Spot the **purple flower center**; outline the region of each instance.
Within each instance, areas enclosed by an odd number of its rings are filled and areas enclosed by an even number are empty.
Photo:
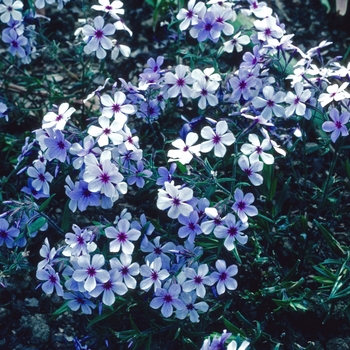
[[[241,201],[237,203],[238,209],[240,210],[244,210],[246,208],[246,204],[242,201]]]
[[[117,236],[117,238],[119,242],[123,243],[127,240],[127,236],[126,233],[122,232],[119,232]]]
[[[159,247],[155,247],[154,250],[154,254],[159,255],[163,254],[162,253],[162,249]]]
[[[230,227],[228,230],[228,235],[231,236],[236,236],[238,232],[237,228],[235,227]]]
[[[220,281],[225,281],[227,278],[228,277],[226,272],[221,272],[219,277]]]
[[[175,197],[177,198],[173,198],[172,202],[174,206],[179,206],[180,205],[180,201],[179,198]]]
[[[111,290],[113,285],[111,281],[109,280],[103,284],[103,289],[106,290]]]
[[[63,117],[60,113],[58,116],[57,114],[56,121],[56,122],[61,121],[59,120],[63,119]]]
[[[268,100],[267,102],[267,106],[269,107],[273,107],[275,104],[276,103],[272,100]]]
[[[90,277],[94,277],[96,274],[96,270],[93,266],[89,266],[91,267],[88,267],[87,272],[88,276]]]
[[[196,226],[195,225],[195,224],[191,222],[188,224],[188,228],[192,231],[194,231]]]
[[[257,3],[255,2],[253,2],[252,5],[253,9],[257,9],[258,7]]]
[[[247,84],[245,80],[241,80],[243,81],[240,81],[239,86],[240,89],[242,90],[246,88],[247,86]]]
[[[3,230],[0,230],[0,238],[5,239],[8,237],[7,231]]]
[[[167,303],[171,303],[173,300],[172,296],[170,294],[166,294],[163,298],[164,302]]]
[[[82,196],[85,198],[89,198],[91,196],[91,192],[86,188],[82,191]]]
[[[102,30],[98,29],[99,30],[96,30],[94,34],[96,35],[94,36],[98,39],[101,39],[102,38],[104,34]]]
[[[48,281],[49,279],[50,283],[55,284],[57,283],[57,277],[54,275],[52,274],[50,275]]]
[[[201,95],[205,97],[206,96],[208,95],[208,91],[206,89],[202,89],[201,94]]]
[[[124,276],[128,274],[129,272],[129,268],[127,266],[123,266],[121,270],[121,274]]]
[[[59,141],[57,144],[58,148],[62,150],[63,149],[65,149],[65,146],[63,141]]]
[[[13,7],[12,6],[8,6],[7,9],[8,12],[12,12],[13,11]]]
[[[245,170],[244,168],[244,172],[248,175],[246,176],[251,176],[253,173],[251,169],[250,168],[246,168]]]
[[[219,143],[220,143],[221,139],[221,136],[217,134],[216,133],[212,140],[215,145]]]
[[[205,31],[210,31],[213,27],[214,26],[210,23],[206,23],[204,27]]]
[[[186,15],[187,18],[191,19],[193,17],[194,13],[192,10],[188,10],[188,13]]]
[[[264,32],[265,35],[267,36],[271,36],[272,33],[270,28],[266,28]]]
[[[294,100],[294,104],[297,105],[300,101],[299,97],[296,97]]]
[[[110,181],[110,177],[107,173],[103,173],[100,177],[101,182],[105,184],[109,182]]]
[[[120,112],[121,108],[122,107],[118,104],[113,104],[112,109],[114,113],[116,113]]]
[[[38,178],[41,182],[45,182],[46,180],[44,174],[40,174],[39,173]]]
[[[202,277],[197,275],[196,277],[195,275],[194,282],[196,284],[201,284],[203,282],[203,278]]]
[[[185,84],[185,80],[182,78],[178,78],[177,81],[176,85],[180,87],[183,87]]]
[[[111,133],[111,129],[107,128],[103,130],[103,132],[105,135],[109,135]]]
[[[105,9],[108,11],[112,10],[114,8],[112,6],[108,5],[104,7],[106,8]]]
[[[258,154],[261,154],[263,150],[262,149],[260,146],[257,146],[255,150]]]
[[[158,280],[158,276],[159,277],[157,272],[155,271],[154,270],[151,274],[151,278],[153,282],[154,281]]]
[[[83,245],[85,242],[84,238],[82,236],[78,236],[77,239],[77,241],[79,245]]]
[[[19,46],[17,41],[15,40],[14,39],[11,43],[12,46],[16,48],[20,47]]]
[[[194,306],[191,302],[191,304],[187,304],[186,306],[187,310],[191,311],[194,310]]]
[[[340,121],[336,121],[335,123],[335,127],[338,129],[341,129],[343,125],[342,124]]]

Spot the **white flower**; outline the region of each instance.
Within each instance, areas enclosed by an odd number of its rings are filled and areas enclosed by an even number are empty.
[[[233,134],[228,130],[228,126],[226,121],[219,121],[216,125],[215,132],[211,127],[205,126],[201,131],[201,135],[204,139],[208,139],[210,141],[206,141],[201,144],[200,147],[201,152],[210,152],[214,147],[214,152],[215,156],[220,157],[224,157],[225,153],[226,153],[226,149],[225,145],[228,146],[235,142],[235,138]]]
[[[116,29],[113,24],[108,23],[104,27],[104,20],[102,16],[97,16],[94,20],[94,24],[95,28],[88,24],[83,27],[82,30],[83,33],[86,37],[83,39],[88,43],[84,48],[84,53],[90,54],[95,51],[97,58],[102,59],[106,57],[106,50],[110,50],[112,47],[112,43],[110,39],[105,36],[108,35],[113,35]]]
[[[187,10],[183,8],[181,9],[180,10],[176,17],[178,20],[182,20],[182,21],[179,26],[180,30],[182,31],[186,30],[189,26],[190,25],[194,25],[198,23],[198,17],[202,17],[206,11],[206,8],[204,3],[203,2],[199,2],[195,5],[196,0],[189,0]]]
[[[258,31],[258,39],[262,41],[267,41],[272,38],[276,38],[278,39],[282,37],[283,35],[283,29],[279,26],[277,25],[277,21],[275,17],[270,16],[268,17],[267,17],[262,20],[258,20],[254,21],[254,25],[255,27]]]
[[[348,82],[344,82],[340,87],[336,84],[331,85],[327,87],[327,93],[323,93],[319,96],[318,100],[320,103],[322,107],[323,107],[330,103],[334,100],[335,101],[340,101],[346,98],[350,98],[350,94],[346,91],[345,90],[349,84]]]
[[[235,202],[232,207],[232,208],[237,214],[242,222],[244,223],[248,221],[248,216],[254,216],[258,215],[258,211],[256,207],[252,205],[250,205],[254,202],[255,198],[253,194],[252,193],[248,193],[244,195],[243,191],[239,189],[236,189],[234,194]]]
[[[17,0],[13,1],[14,0],[3,0],[4,4],[0,4],[0,13],[2,13],[1,17],[0,18],[1,22],[6,23],[10,22],[9,21],[12,16],[12,19],[16,21],[20,21],[22,18],[22,14],[19,10],[23,9],[23,4],[21,1]]]
[[[309,90],[304,90],[304,88],[303,83],[299,82],[297,82],[294,86],[294,87],[296,94],[293,94],[293,93],[289,91],[286,96],[285,98],[285,102],[290,104],[291,105],[286,108],[285,113],[286,117],[289,117],[295,114],[299,116],[304,116],[306,110],[306,106],[305,103],[311,96],[311,91]]]
[[[194,154],[200,157],[200,145],[194,145],[198,139],[198,134],[191,132],[186,135],[186,143],[180,138],[171,143],[177,150],[168,150],[167,156],[170,157],[169,162],[175,161],[179,161],[183,164],[189,164],[192,159]]]
[[[279,91],[274,95],[274,88],[271,86],[264,86],[263,91],[264,98],[257,96],[252,100],[252,103],[255,108],[264,108],[261,114],[266,120],[271,120],[273,113],[277,117],[283,117],[285,112],[283,107],[277,104],[283,102],[286,95],[283,91]]]
[[[230,53],[232,53],[235,47],[237,52],[241,52],[243,49],[242,45],[246,45],[249,44],[250,40],[249,36],[245,35],[241,35],[241,32],[239,32],[235,34],[231,40],[224,42],[224,51]]]
[[[98,120],[101,127],[95,126],[96,125],[91,125],[88,130],[88,134],[94,137],[98,137],[98,143],[100,147],[105,146],[109,144],[109,139],[115,145],[119,145],[123,143],[123,137],[118,131],[122,130],[122,125],[119,121],[115,120],[113,122],[108,118],[104,116],[100,116]]]
[[[192,90],[188,85],[193,84],[194,80],[191,76],[188,67],[180,64],[175,67],[175,74],[171,72],[167,72],[164,77],[164,83],[172,86],[167,91],[169,98],[174,98],[180,94],[184,97],[190,97]]]
[[[245,154],[245,155],[249,155],[249,159],[251,163],[253,163],[259,160],[260,156],[262,160],[265,164],[273,164],[274,162],[274,157],[270,154],[263,152],[270,150],[272,147],[270,140],[266,138],[260,144],[260,141],[257,135],[253,134],[249,134],[248,138],[251,143],[251,144],[246,143],[242,145],[241,150],[241,152]]]
[[[164,182],[165,190],[159,188],[158,193],[157,206],[160,210],[164,210],[169,209],[168,216],[173,219],[178,218],[180,214],[188,217],[193,210],[193,208],[190,204],[186,203],[193,198],[193,190],[187,187],[179,189],[172,184],[174,183]]]
[[[258,160],[252,161],[250,162],[247,156],[243,155],[238,159],[238,164],[243,171],[248,177],[251,182],[254,186],[258,186],[262,184],[263,182],[263,177],[259,174],[256,172],[262,171],[263,167],[263,162],[262,162]]]
[[[233,290],[237,288],[237,281],[231,277],[236,275],[238,271],[238,269],[236,265],[232,265],[228,267],[226,267],[226,262],[223,260],[217,260],[215,264],[217,271],[214,271],[210,276],[214,282],[214,283],[217,282],[216,289],[218,294],[220,295],[224,293],[226,289],[231,290]]]
[[[70,118],[70,116],[77,110],[73,107],[69,107],[69,103],[62,103],[58,108],[58,114],[57,114],[53,112],[52,111],[47,113],[43,118],[43,123],[42,128],[52,128],[60,130],[64,129],[65,125]]]

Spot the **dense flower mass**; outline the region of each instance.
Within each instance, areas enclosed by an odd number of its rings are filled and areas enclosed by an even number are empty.
[[[169,13],[168,42],[157,38],[157,51],[178,44],[174,53],[149,58],[137,66],[138,77],[117,78],[118,71],[108,71],[110,49],[112,60],[133,56],[128,46],[121,45],[113,36],[120,30],[131,32],[120,16],[124,14],[122,1],[100,0],[90,7],[97,17],[85,19],[75,33],[74,52],[84,70],[99,66],[98,73],[88,70],[86,81],[77,84],[86,96],[65,99],[54,90],[38,95],[49,100],[40,125],[23,147],[16,166],[17,175],[26,177],[21,192],[25,204],[12,200],[8,209],[0,217],[0,249],[21,249],[40,231],[55,230],[62,236],[58,243],[44,238],[36,273],[42,291],[47,294],[55,293],[65,300],[65,309],[94,315],[97,323],[105,311],[111,318],[126,310],[135,331],[124,337],[130,346],[145,334],[137,328],[132,316],[136,309],[155,317],[172,318],[167,324],[185,328],[191,323],[205,325],[211,313],[224,317],[241,294],[250,297],[251,291],[238,294],[243,279],[233,278],[246,267],[247,256],[253,264],[269,261],[262,248],[266,239],[276,260],[275,243],[270,237],[278,231],[279,238],[288,229],[306,230],[308,225],[317,228],[302,214],[295,222],[277,216],[294,198],[285,198],[290,179],[279,185],[285,165],[279,166],[282,157],[291,155],[299,143],[312,154],[314,144],[307,141],[307,130],[316,130],[317,139],[323,138],[322,151],[340,155],[348,146],[341,148],[348,140],[350,115],[349,68],[332,61],[323,67],[316,65],[321,49],[330,43],[324,42],[305,53],[292,44],[292,38],[266,3],[253,0],[241,1],[189,1],[176,13]],[[35,30],[27,24],[38,18],[22,11],[25,4],[17,0],[3,0],[0,6],[0,20],[6,28],[2,31],[2,40],[6,47],[3,53],[27,65],[35,57]],[[250,343],[225,331],[205,340],[201,349],[238,349],[246,349]],[[289,296],[292,288],[282,278],[277,281],[268,268],[263,283],[274,280],[273,290],[283,294],[278,306],[296,308],[295,299]],[[0,117],[5,119],[20,106],[0,96]],[[327,202],[326,193],[334,182],[330,177],[321,189],[315,185],[313,196],[323,204]],[[242,51],[242,62],[232,71],[227,64],[236,53]],[[344,250],[325,231],[319,229],[337,252]],[[260,287],[254,298],[272,294],[271,288]],[[47,206],[64,203],[51,219]],[[37,0],[34,5],[39,9],[52,4],[54,0]],[[299,175],[299,159],[287,163]],[[58,0],[58,9],[62,8],[69,0]],[[306,189],[307,185],[300,181],[293,185]],[[59,212],[63,214],[59,224],[54,222]],[[7,151],[14,141],[6,140]],[[345,170],[349,172],[348,162],[344,162]],[[236,328],[225,319],[225,325]],[[102,86],[90,87],[100,81]],[[115,210],[121,210],[114,220]],[[298,270],[300,259],[293,269]]]

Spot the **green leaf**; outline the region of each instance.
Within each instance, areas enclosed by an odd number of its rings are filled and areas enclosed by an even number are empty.
[[[52,199],[55,195],[56,194],[53,194],[48,198],[41,204],[39,208],[39,212],[41,212],[45,210],[51,201]]]
[[[321,4],[326,7],[327,11],[328,14],[331,10],[331,7],[329,1],[327,0],[320,0]]]
[[[350,179],[350,163],[347,159],[345,163],[345,168],[348,179]]]
[[[69,201],[67,201],[65,205],[62,217],[61,228],[63,232],[67,232],[69,230],[71,221],[70,220],[70,216]]]
[[[324,237],[334,254],[338,255],[336,256],[344,257],[347,255],[345,251],[338,241],[334,238],[334,237],[322,224],[315,220],[314,221],[314,222]]]
[[[246,335],[245,332],[234,325],[225,318],[223,316],[222,318],[226,328],[230,332],[234,335],[241,335],[245,337],[246,339]]]
[[[28,234],[30,235],[35,232],[36,232],[40,229],[46,224],[47,220],[43,217],[40,217],[33,222],[31,224],[27,225]]]

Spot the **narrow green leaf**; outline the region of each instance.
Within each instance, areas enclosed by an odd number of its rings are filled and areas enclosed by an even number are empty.
[[[40,229],[46,224],[47,220],[43,217],[40,217],[35,220],[35,221],[28,225],[27,224],[27,228],[29,235],[30,235],[35,232],[36,232]]]
[[[53,194],[43,202],[40,206],[38,211],[41,212],[45,210],[51,201],[52,199],[55,195],[56,194]]]
[[[246,336],[245,332],[234,325],[225,318],[223,316],[222,318],[226,328],[230,332],[234,335],[241,335],[245,337],[247,337]]]
[[[336,256],[345,257],[346,255],[346,253],[342,246],[340,244],[334,237],[322,224],[315,220],[314,221],[315,223],[318,228],[324,237],[334,254],[338,255]]]

